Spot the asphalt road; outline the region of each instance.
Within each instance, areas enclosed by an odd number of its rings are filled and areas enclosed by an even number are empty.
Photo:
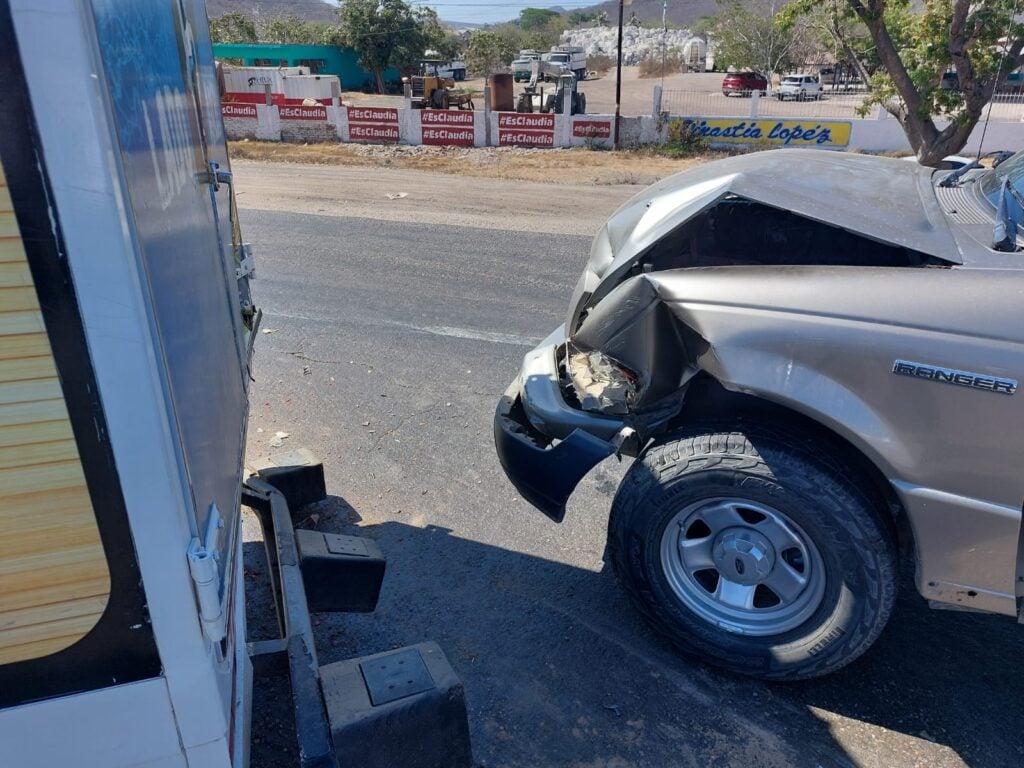
[[[374,614],[315,617],[319,658],[324,663],[431,639],[439,642],[466,686],[474,751],[479,766],[601,768],[699,766],[970,766],[989,768],[1024,764],[1024,633],[1008,618],[928,611],[907,577],[894,617],[878,644],[857,663],[823,681],[777,686],[733,677],[678,656],[647,632],[602,561],[608,508],[623,467],[611,459],[587,478],[573,499],[564,525],[554,525],[516,496],[497,463],[491,441],[491,416],[496,400],[517,370],[521,356],[560,322],[589,245],[586,237],[243,209],[243,230],[258,249],[257,300],[266,313],[254,369],[249,455],[254,461],[275,451],[268,443],[277,431],[288,432],[284,448],[309,447],[324,457],[331,499],[311,509],[305,525],[376,538],[389,560],[380,606]],[[287,700],[280,688],[257,691],[253,768],[292,765]],[[250,581],[258,584],[262,567],[255,542],[246,549]],[[267,629],[258,601],[251,621],[256,635]]]

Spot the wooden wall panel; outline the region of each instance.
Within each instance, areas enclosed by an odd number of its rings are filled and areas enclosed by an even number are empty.
[[[106,607],[110,590],[109,572],[41,312],[4,177],[0,167],[0,665],[50,655],[71,645],[93,629]]]

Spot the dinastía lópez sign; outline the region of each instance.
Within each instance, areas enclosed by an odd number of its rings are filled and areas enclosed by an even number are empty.
[[[686,118],[684,122],[693,132],[712,143],[742,143],[765,142],[775,145],[793,147],[841,148],[849,146],[851,131],[851,123],[847,121],[829,121],[722,118]]]
[[[543,147],[554,147],[554,134],[555,118],[554,114],[541,114],[501,112],[498,116],[498,131],[499,145],[506,146]]]

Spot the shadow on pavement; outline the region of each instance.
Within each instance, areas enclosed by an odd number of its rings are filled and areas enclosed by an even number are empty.
[[[1024,720],[1024,679],[1013,664],[1022,647],[1016,623],[1006,618],[930,611],[907,581],[891,623],[875,647],[851,667],[819,682],[775,686],[728,675],[679,656],[644,628],[607,567],[597,572],[538,558],[506,548],[460,538],[445,528],[390,522],[355,527],[349,505],[340,499],[316,520],[319,529],[376,538],[389,560],[378,611],[367,615],[316,615],[314,621],[320,664],[432,639],[439,643],[466,684],[474,751],[479,766],[604,768],[698,766],[767,766],[941,765],[1002,766],[1022,764],[1020,725]],[[281,764],[283,729],[280,735],[253,756],[253,768]],[[257,713],[254,723],[267,725],[274,718]],[[856,737],[855,756],[843,747]]]
[[[917,592],[909,567],[902,574],[899,597],[889,624],[875,645],[858,661],[828,678],[776,690],[787,701],[821,709],[947,746],[972,768],[1000,768],[1024,764],[1024,677],[1019,670],[1024,648],[1024,633],[1014,620],[1007,617],[930,609]]]

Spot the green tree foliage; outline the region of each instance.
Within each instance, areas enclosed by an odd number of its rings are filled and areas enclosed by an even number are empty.
[[[340,30],[338,26],[329,24],[325,22],[311,22],[294,15],[288,15],[271,19],[257,29],[260,42],[283,44],[314,45],[319,44],[340,45]]]
[[[595,13],[580,11],[574,11],[568,14],[567,19],[569,26],[578,27],[587,24],[597,22],[599,14]]]
[[[520,22],[508,22],[492,26],[487,30],[498,35],[503,39],[505,49],[515,53],[523,49],[533,49],[539,51],[547,51],[559,41],[562,32],[565,28],[565,18],[556,14],[544,24],[538,27],[527,29],[522,26]]]
[[[462,37],[447,30],[442,29],[439,36],[431,43],[430,50],[438,55],[436,57],[450,61],[455,59],[462,55],[462,51],[465,44]]]
[[[707,32],[715,43],[715,63],[717,67],[754,71],[762,75],[771,82],[773,75],[786,72],[794,65],[794,57],[803,43],[804,29],[779,13],[782,5],[774,0],[760,0],[748,3],[741,3],[736,0],[722,1],[723,10],[706,23]]]
[[[936,166],[944,156],[960,151],[983,114],[983,110],[1005,78],[1024,63],[1024,25],[1013,19],[1018,4],[1013,0],[827,0],[796,0],[786,12],[795,19],[824,21],[830,35],[844,52],[847,59],[860,70],[870,90],[863,109],[877,103],[899,120],[920,163]],[[957,88],[942,88],[942,79],[945,72],[956,72]]]
[[[542,29],[554,21],[561,18],[559,13],[548,9],[538,8],[525,8],[520,13],[518,24],[521,28],[528,31]]]
[[[345,42],[359,53],[361,66],[373,73],[379,92],[384,89],[382,72],[387,68],[394,67],[407,71],[414,70],[427,49],[435,49],[443,43],[444,31],[439,24],[437,14],[432,9],[412,6],[402,0],[346,0],[339,9],[340,33]]]
[[[253,19],[239,12],[233,12],[210,20],[211,37],[213,42],[234,43],[318,44],[341,45],[340,27],[324,22],[311,22],[294,15],[271,18],[259,24]]]
[[[508,38],[494,31],[482,29],[472,31],[465,50],[465,59],[468,69],[474,73],[486,76],[510,63],[518,49],[511,44]]]
[[[845,64],[849,70],[855,71],[862,81],[867,81],[878,65],[874,47],[865,27],[856,19],[847,0],[794,0],[782,9],[780,15],[786,25],[803,27],[808,52],[820,59],[830,59],[837,64]]]
[[[945,156],[962,149],[999,84],[1008,74],[1021,66],[1024,43],[1024,25],[1011,19],[1016,9],[1015,0],[925,0],[919,11],[904,0],[888,3],[884,0],[848,0],[853,11],[870,33],[881,68],[871,78],[871,100],[883,106],[899,120],[920,163],[935,165]],[[941,88],[942,75],[954,70],[958,81],[958,88]],[[936,118],[951,121],[943,129],[937,125]]]
[[[238,12],[231,12],[220,17],[210,19],[209,25],[212,41],[219,43],[256,43],[258,39],[256,26],[254,22],[243,14]]]

